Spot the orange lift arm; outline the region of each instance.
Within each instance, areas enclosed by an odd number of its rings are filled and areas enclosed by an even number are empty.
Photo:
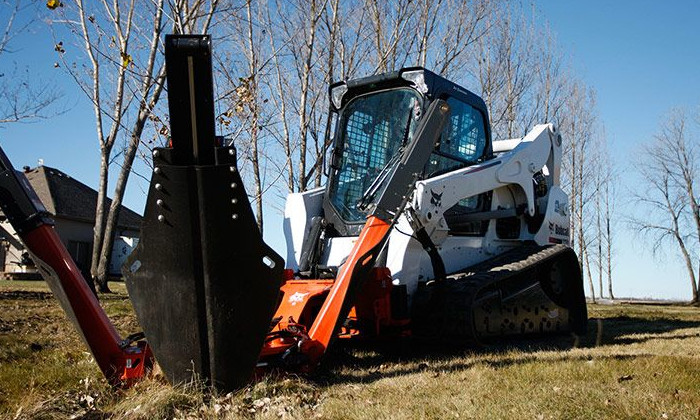
[[[392,166],[386,169],[386,173],[378,175],[377,182],[367,191],[365,208],[369,208],[367,220],[345,263],[341,267],[331,289],[309,331],[310,343],[301,349],[309,358],[310,365],[318,363],[320,357],[327,349],[354,303],[356,294],[367,278],[388,238],[390,230],[405,207],[415,183],[437,142],[449,114],[449,106],[444,100],[437,100],[432,103],[418,127],[412,141],[402,149],[399,160]]]

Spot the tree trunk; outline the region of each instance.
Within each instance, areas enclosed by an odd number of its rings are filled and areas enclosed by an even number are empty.
[[[327,66],[327,74],[328,84],[333,83],[335,75],[335,54],[336,42],[338,34],[338,16],[339,0],[334,0],[331,7],[332,13],[332,19],[330,27]],[[323,146],[320,152],[317,156],[315,165],[316,175],[314,184],[316,188],[320,187],[323,174],[323,170],[326,153],[332,141],[331,134],[331,127],[333,119],[333,113],[327,112],[323,138]]]
[[[102,246],[104,239],[105,226],[104,222],[106,218],[105,214],[108,210],[106,204],[106,193],[108,186],[108,178],[109,164],[106,159],[106,155],[103,151],[100,166],[100,180],[97,199],[96,208],[95,224],[93,234],[93,241],[91,255],[90,277],[89,281],[94,291],[96,282],[99,286],[100,292],[104,291],[103,289],[109,290],[106,283],[102,283],[98,280],[99,262]]]
[[[259,110],[258,102],[259,98],[258,85],[258,55],[255,46],[255,42],[253,30],[253,20],[251,4],[251,0],[246,3],[246,8],[248,20],[247,36],[248,48],[248,70],[250,75],[249,83],[251,100],[249,107],[251,114],[250,127],[249,125],[251,140],[251,161],[253,169],[256,210],[256,219],[261,235],[263,232],[263,192],[260,165],[259,136]]]
[[[298,172],[299,192],[307,191],[307,186],[308,180],[306,176],[306,159],[309,124],[310,124],[310,117],[307,112],[307,104],[310,92],[309,91],[311,71],[313,60],[317,26],[319,15],[317,9],[316,0],[311,0],[310,5],[310,22],[308,38],[306,46],[307,48],[305,60],[303,66],[301,85],[301,95],[299,109],[300,150]]]
[[[675,236],[677,241],[683,257],[690,279],[692,294],[692,298],[690,302],[694,304],[700,303],[700,300],[698,294],[698,287],[696,283],[695,271],[692,264],[692,260],[682,238],[676,231]]]
[[[293,155],[293,151],[291,145],[291,137],[288,122],[287,124],[286,98],[287,92],[284,90],[282,80],[281,69],[278,54],[274,54],[274,59],[276,75],[277,95],[280,102],[280,121],[282,125],[282,140],[283,150],[285,155],[287,176],[287,184],[288,192],[294,192],[294,166],[292,161]],[[270,41],[271,45],[275,50],[274,43],[274,39],[272,35],[270,35]],[[269,34],[272,34],[271,29]],[[278,98],[273,98],[274,100]]]
[[[117,225],[122,202],[135,157],[140,143],[140,138],[152,109],[159,100],[165,80],[165,67],[163,66],[152,80],[153,84],[143,85],[143,96],[130,141],[124,154],[124,160],[116,184],[114,194],[107,219],[96,280],[100,286],[100,291],[109,292],[108,283],[108,273],[109,261],[112,254]],[[154,87],[153,92],[147,103],[146,98],[151,87]]]
[[[610,187],[613,180],[613,176],[610,167],[610,161],[607,161],[608,166],[606,170],[606,174],[604,188],[604,197],[603,195],[605,210],[605,226],[606,250],[607,256],[606,260],[607,282],[609,297],[610,299],[614,299],[612,280],[612,238],[611,219],[612,215],[611,198],[612,200]]]
[[[610,299],[614,299],[613,289],[612,274],[612,263],[611,259],[612,249],[612,243],[611,232],[610,219],[608,215],[606,222],[607,240],[606,239],[607,249],[607,281],[609,296]]]
[[[602,181],[600,178],[600,168],[596,168],[598,181],[598,187],[595,194],[596,214],[597,238],[598,264],[597,263],[598,271],[599,296],[602,300],[604,291],[603,282],[603,253],[602,246],[603,236],[601,218],[601,214],[602,210],[600,200],[601,191],[599,186]]]
[[[582,251],[581,250],[585,264],[586,272],[588,279],[589,285],[591,292],[591,296],[594,303],[596,302],[595,294],[594,285],[591,273],[589,258],[589,254],[587,248],[584,243]],[[582,243],[583,243],[584,239],[581,239]]]

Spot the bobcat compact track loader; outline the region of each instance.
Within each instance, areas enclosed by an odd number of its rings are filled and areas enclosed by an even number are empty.
[[[206,36],[167,36],[166,59],[172,140],[170,147],[154,149],[154,170],[139,244],[123,269],[130,297],[149,343],[130,344],[141,336],[122,340],[107,327],[101,337],[85,339],[95,354],[101,341],[114,342],[110,358],[99,366],[114,383],[140,375],[151,365],[150,350],[171,382],[185,382],[195,375],[226,391],[246,384],[256,370],[275,367],[304,372],[315,366],[333,340],[360,337],[412,337],[469,344],[510,336],[564,332],[585,333],[587,317],[580,267],[569,242],[568,198],[559,186],[562,138],[551,124],[537,125],[524,138],[492,142],[487,109],[481,97],[425,69],[411,68],[331,85],[329,96],[336,123],[326,187],[288,196],[283,224],[288,248],[286,264],[261,238],[237,166],[235,149],[215,136],[210,37]],[[21,234],[46,277],[53,277],[58,296],[82,281],[79,272],[62,273],[51,267],[72,262],[41,263],[56,254],[28,241],[38,220],[46,221],[46,214],[29,202],[14,208],[12,201],[25,196],[0,187],[0,202],[22,228]],[[76,303],[70,298],[60,299],[67,312],[75,314]],[[98,327],[81,323],[82,313],[75,322],[80,332]],[[15,172],[3,154],[6,178]],[[133,354],[138,354],[138,372],[133,370]],[[83,292],[76,301],[92,299]],[[52,228],[40,224],[42,232]]]

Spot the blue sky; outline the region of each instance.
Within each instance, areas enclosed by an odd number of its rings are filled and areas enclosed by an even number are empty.
[[[575,74],[597,91],[597,111],[604,125],[616,164],[621,170],[622,190],[643,189],[633,175],[632,158],[637,154],[639,145],[652,137],[665,114],[676,106],[699,107],[700,101],[700,2],[687,0],[674,2],[644,1],[573,1],[542,0],[534,2],[538,19],[551,27],[562,50],[568,55]],[[45,164],[60,169],[94,188],[97,184],[98,161],[99,153],[95,137],[94,116],[88,103],[63,72],[53,68],[55,59],[50,32],[41,24],[37,24],[33,33],[27,34],[17,40],[15,53],[1,58],[31,68],[36,82],[49,84],[65,92],[63,103],[68,112],[34,124],[14,124],[0,130],[0,143],[17,168],[25,165],[36,166],[38,159],[43,159]],[[619,222],[616,244],[618,254],[615,266],[615,291],[618,296],[673,298],[687,299],[690,295],[690,287],[680,261],[670,249],[662,256],[654,257],[640,238]],[[266,239],[281,255],[286,255],[284,241],[281,235],[281,213],[268,209]],[[133,176],[124,204],[137,211],[142,211],[145,200],[146,183]],[[621,196],[620,216],[631,212],[627,197]]]
[[[597,91],[597,105],[599,116],[605,127],[613,158],[621,173],[620,216],[633,213],[627,192],[633,190],[644,191],[644,186],[634,176],[634,159],[638,154],[640,144],[650,139],[656,132],[665,115],[675,107],[683,106],[697,108],[700,103],[700,1],[661,2],[657,1],[566,1],[542,0],[535,3],[540,15],[548,21],[562,48],[569,56],[576,73]],[[618,296],[685,298],[690,297],[690,285],[680,260],[670,248],[661,255],[653,256],[649,250],[649,245],[619,222],[616,245],[619,254],[615,266],[615,291]]]

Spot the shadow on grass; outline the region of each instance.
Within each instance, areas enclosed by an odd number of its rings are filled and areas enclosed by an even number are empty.
[[[587,336],[577,338],[567,335],[510,339],[478,346],[472,345],[468,347],[447,343],[423,342],[418,340],[400,339],[383,342],[370,341],[335,343],[312,380],[322,385],[363,383],[422,372],[431,372],[437,377],[440,373],[464,370],[477,365],[499,368],[530,363],[541,360],[535,353],[543,351],[562,351],[574,348],[589,348],[608,345],[626,345],[645,342],[649,340],[679,340],[698,337],[700,332],[693,332],[669,335],[675,331],[700,327],[700,321],[669,319],[651,319],[620,316],[598,320],[590,318]],[[591,355],[563,353],[558,356],[546,358],[550,362],[585,360],[593,360]],[[596,355],[595,360],[622,360],[652,356],[642,353],[631,355]],[[506,354],[514,351],[525,353],[514,357]]]
[[[451,351],[441,348],[413,350],[412,354],[382,353],[374,353],[368,356],[356,357],[346,352],[342,354],[337,352],[326,359],[323,366],[311,380],[321,385],[370,383],[382,379],[393,378],[420,373],[429,373],[435,378],[444,373],[459,372],[477,366],[486,366],[497,369],[528,364],[543,359],[535,354],[536,348],[526,349],[526,354],[514,356],[506,356],[502,354],[521,346],[499,346],[499,348],[482,348],[469,351]],[[583,354],[562,353],[556,356],[545,358],[548,363],[575,361],[627,360],[651,357],[651,354],[622,355],[618,354],[592,356]]]
[[[690,320],[666,319],[652,319],[636,318],[622,315],[616,317],[606,318],[602,319],[602,335],[601,344],[628,344],[641,343],[650,340],[662,340],[679,339],[697,337],[699,333],[693,333],[669,335],[665,335],[678,330],[694,328],[700,328],[700,321]],[[595,320],[591,320],[589,327],[589,336],[596,337],[597,331],[595,330],[591,332],[591,327],[597,329]]]
[[[0,292],[0,301],[7,300],[47,300],[53,298],[53,294],[50,292],[39,291],[19,290],[4,290]]]
[[[21,301],[44,300],[56,299],[52,292],[48,291],[22,290],[0,290],[0,301],[7,301],[14,300]],[[98,297],[99,301],[122,301],[130,299],[125,293],[100,293]]]

